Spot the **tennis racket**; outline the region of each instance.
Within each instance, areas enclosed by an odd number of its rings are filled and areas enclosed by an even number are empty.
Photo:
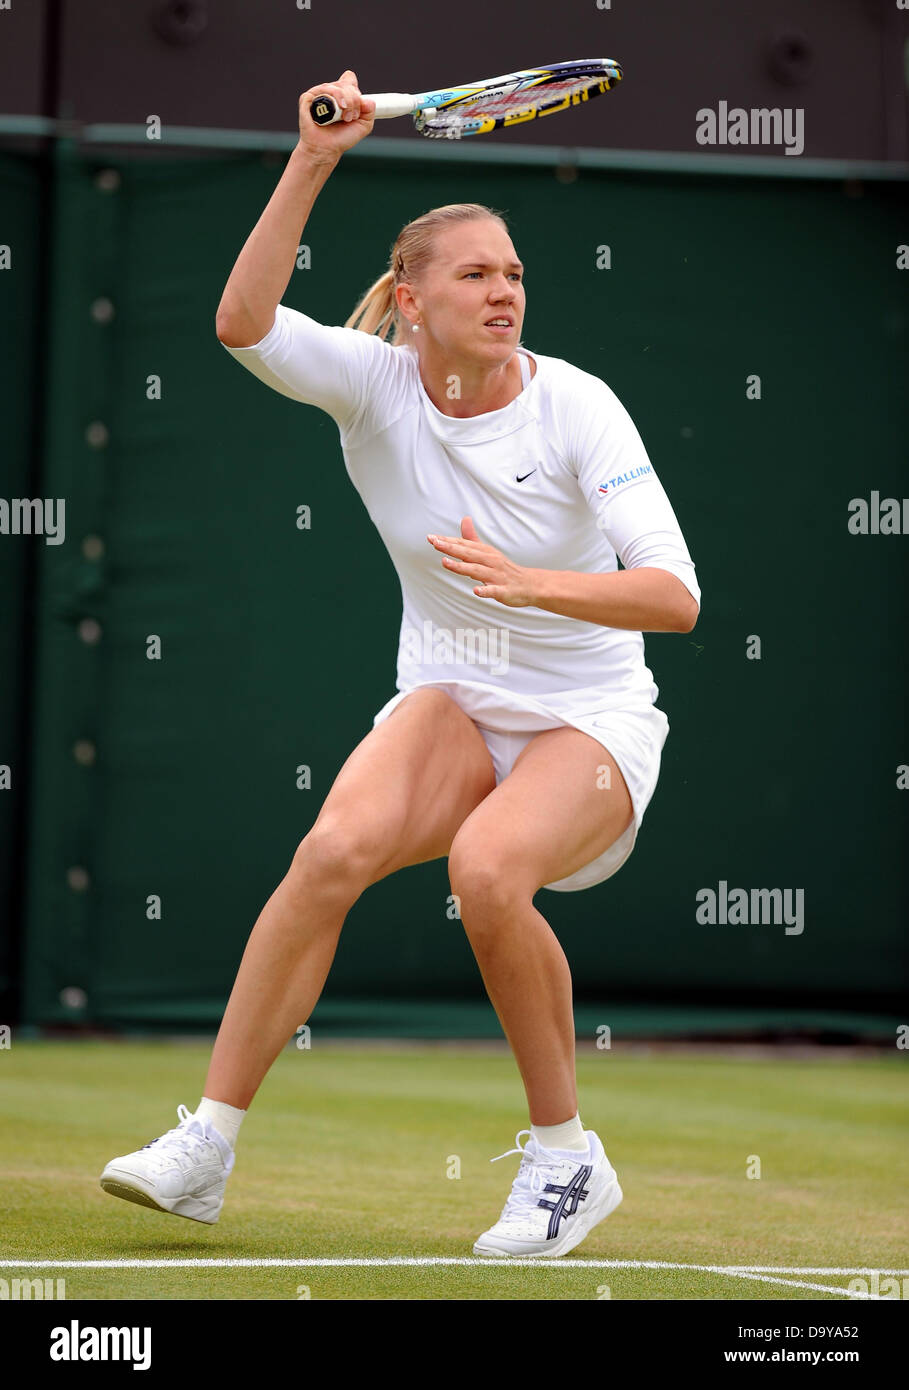
[[[622,67],[609,58],[559,63],[517,72],[456,87],[413,94],[396,93],[366,94],[377,105],[373,117],[381,119],[412,115],[417,130],[426,137],[452,139],[486,133],[568,109],[610,90],[623,76]],[[341,119],[342,113],[333,97],[323,93],[314,96],[310,105],[312,120],[319,125],[329,125]]]

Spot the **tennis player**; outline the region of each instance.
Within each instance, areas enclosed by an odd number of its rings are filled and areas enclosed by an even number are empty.
[[[690,633],[699,613],[700,587],[675,515],[629,415],[605,383],[565,361],[530,351],[520,343],[526,303],[522,266],[502,217],[478,204],[436,207],[402,228],[385,271],[343,326],[325,326],[282,304],[309,210],[343,152],[371,132],[373,106],[350,71],[299,98],[300,143],[226,283],[217,318],[217,336],[233,357],[272,389],[329,413],[338,427],[347,470],[397,570],[403,599],[396,692],[374,716],[373,728],[352,752],[251,933],[216,1042],[200,1105],[194,1113],[180,1105],[178,1126],[138,1151],[108,1163],[100,1182],[113,1195],[206,1223],[218,1220],[241,1121],[270,1065],[319,1000],[347,912],[369,885],[406,866],[448,856],[451,889],[492,1004],[517,1061],[528,1099],[530,1127],[515,1136],[520,1167],[500,1218],[473,1246],[478,1254],[559,1256],[573,1249],[623,1198],[600,1136],[582,1125],[577,1102],[571,977],[564,953],[533,899],[542,886],[560,892],[589,888],[614,874],[629,856],[656,783],[668,724],[644,656],[642,631]],[[321,90],[342,102],[344,121],[321,129],[310,119],[309,102]],[[567,302],[564,314],[583,324],[591,307]],[[368,587],[368,577],[352,555],[348,581]]]

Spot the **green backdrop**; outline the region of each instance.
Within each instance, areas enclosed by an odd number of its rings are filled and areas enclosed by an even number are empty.
[[[671,726],[660,781],[632,858],[615,878],[578,895],[541,892],[535,901],[561,937],[573,969],[578,1006],[607,1024],[632,1002],[735,1022],[785,1016],[794,1029],[830,1011],[897,1016],[905,980],[907,791],[897,789],[897,766],[909,760],[905,713],[906,537],[849,534],[849,499],[905,492],[907,273],[896,269],[896,247],[907,238],[905,185],[584,169],[566,180],[552,169],[427,161],[376,158],[341,163],[304,232],[312,267],[295,271],[284,302],[338,324],[382,267],[401,223],[436,204],[470,199],[505,209],[527,273],[526,345],[604,377],[630,410],[677,511],[703,586],[702,617],[691,635],[649,635],[646,649]],[[24,1017],[29,1023],[209,1027],[219,1019],[249,929],[317,813],[338,769],[393,691],[400,596],[394,571],[346,474],[333,421],[268,390],[231,359],[215,338],[214,314],[233,261],[277,181],[284,159],[255,155],[147,163],[61,145],[50,264],[28,265],[38,181],[26,156],[0,160],[4,242],[16,242],[20,273],[0,278],[16,326],[13,365],[3,376],[5,496],[18,496],[28,472],[27,414],[38,386],[45,431],[36,488],[67,501],[65,545],[0,536],[4,601],[0,735],[17,768],[12,791],[0,795],[2,902],[13,912],[15,818],[27,816],[23,919]],[[411,868],[369,889],[351,911],[315,1024],[342,1031],[499,1032],[459,921],[448,918],[446,861]],[[719,885],[804,889],[806,930],[796,937],[773,925],[698,925],[695,894]],[[50,276],[47,352],[34,384],[30,296]],[[37,574],[34,670],[19,660],[26,617],[24,567],[31,555]],[[32,712],[30,747],[16,744],[18,699]],[[297,765],[312,767],[312,789],[296,789]],[[748,375],[760,375],[761,400],[746,399]],[[302,503],[313,513],[309,532],[294,525]],[[750,635],[762,639],[761,660],[745,657]],[[161,898],[161,921],[147,919],[149,895]],[[162,659],[146,659],[149,636],[160,637]],[[611,248],[611,270],[596,268],[601,246]],[[160,377],[161,399],[148,399],[149,378]]]
[[[3,365],[0,377],[0,488],[4,501],[32,496],[38,480],[37,457],[41,444],[38,386],[42,325],[40,319],[43,279],[41,253],[42,179],[36,162],[0,157],[0,245],[7,268],[0,270],[0,321],[3,325]],[[28,737],[27,677],[34,620],[32,605],[35,544],[33,537],[0,534],[0,765],[10,770],[0,776],[0,1022],[11,1019],[19,973],[17,922],[21,924],[23,839],[28,798],[28,776],[22,748]]]

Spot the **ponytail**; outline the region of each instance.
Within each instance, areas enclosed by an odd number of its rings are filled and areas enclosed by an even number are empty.
[[[345,327],[358,329],[369,334],[377,334],[384,340],[397,316],[397,306],[394,294],[394,274],[390,268],[378,278],[366,292],[351,315],[345,323]]]

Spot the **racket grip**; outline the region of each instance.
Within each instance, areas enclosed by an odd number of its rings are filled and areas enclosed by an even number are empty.
[[[382,94],[363,94],[375,103],[374,119],[390,118],[412,114],[417,108],[413,97],[409,94],[397,93],[386,93]],[[340,121],[343,113],[333,97],[327,94],[322,93],[315,96],[310,105],[310,114],[315,124],[322,126]]]

